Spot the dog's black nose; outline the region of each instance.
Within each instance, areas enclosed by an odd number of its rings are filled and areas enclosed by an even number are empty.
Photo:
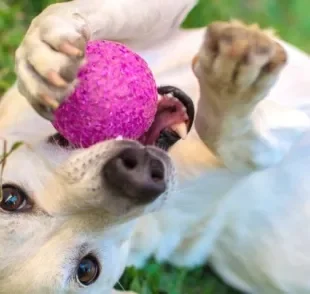
[[[127,148],[109,161],[103,168],[103,175],[105,180],[116,192],[120,192],[120,195],[124,197],[130,198],[140,204],[147,204],[154,200],[166,190],[165,168],[161,160],[151,154],[147,148]]]

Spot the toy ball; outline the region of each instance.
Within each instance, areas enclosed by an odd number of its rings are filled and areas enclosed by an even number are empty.
[[[91,41],[87,44],[86,53],[86,64],[81,67],[78,74],[79,83],[72,94],[65,100],[55,112],[55,117],[53,124],[57,131],[72,144],[79,147],[88,147],[101,141],[120,137],[131,139],[137,139],[143,135],[150,127],[155,117],[157,106],[157,89],[155,80],[146,62],[138,55],[123,45],[115,42],[107,41]]]

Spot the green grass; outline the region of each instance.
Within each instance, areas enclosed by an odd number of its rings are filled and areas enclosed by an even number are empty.
[[[208,267],[199,268],[191,271],[184,269],[177,269],[166,264],[164,265],[160,265],[151,260],[145,268],[141,270],[138,270],[134,268],[128,268],[120,281],[120,285],[116,285],[118,289],[130,289],[140,294],[217,294],[242,294],[237,291],[228,287],[216,276],[212,273]]]
[[[199,4],[190,14],[184,23],[184,27],[192,27],[203,26],[214,20],[228,20],[232,18],[238,18],[248,22],[256,22],[265,27],[274,27],[282,38],[309,52],[310,52],[310,39],[308,35],[310,31],[310,20],[308,16],[310,9],[310,0],[201,0]],[[120,282],[125,289],[132,289],[141,294],[159,294],[163,293],[174,294],[236,294],[237,292],[229,288],[222,283],[205,268],[201,268],[191,271],[173,268],[167,265],[159,265],[151,261],[144,270],[128,269]],[[58,1],[46,0],[36,0],[32,1],[18,0],[0,0],[0,95],[10,86],[14,79],[14,52],[20,41],[33,16],[40,12],[46,5]]]

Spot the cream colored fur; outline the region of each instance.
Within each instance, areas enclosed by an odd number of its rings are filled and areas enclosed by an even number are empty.
[[[124,263],[142,266],[149,256],[154,255],[158,261],[168,261],[176,265],[192,267],[203,264],[208,260],[225,281],[246,293],[288,293],[301,294],[310,292],[310,234],[307,228],[310,218],[308,209],[310,186],[307,172],[310,162],[309,120],[310,60],[306,54],[279,40],[280,46],[271,35],[255,27],[247,27],[238,23],[214,23],[208,30],[205,37],[205,29],[179,30],[178,26],[195,1],[91,0],[77,0],[50,7],[34,21],[17,54],[17,71],[19,80],[26,86],[24,93],[32,104],[43,92],[60,100],[75,82],[53,93],[44,81],[31,74],[26,62],[31,62],[44,77],[51,68],[56,72],[69,65],[71,61],[63,54],[50,50],[42,40],[51,42],[56,49],[62,39],[67,38],[77,45],[82,33],[87,36],[122,41],[138,51],[149,63],[159,84],[168,84],[180,87],[195,100],[197,111],[195,128],[184,141],[180,142],[169,152],[178,171],[179,187],[163,210],[141,217],[137,223],[131,240],[129,258],[119,256],[119,260],[109,264],[112,273]],[[0,107],[1,132],[11,133],[10,139],[31,139],[32,144],[52,130],[43,119],[39,118],[13,87]],[[51,176],[45,170],[45,162],[30,160],[50,151],[43,147],[30,151],[24,146],[12,160],[13,175],[20,175],[20,181],[27,181],[36,189],[50,193],[57,185],[57,181],[52,185],[44,181]],[[66,275],[66,268],[59,265],[74,246],[79,234],[73,231],[64,246],[62,242],[62,231],[55,233],[55,241],[50,247],[42,249],[45,255],[53,256],[60,252],[50,268],[43,268],[39,259],[25,260],[29,253],[23,252],[16,257],[26,262],[18,274],[22,282],[26,283],[28,273],[40,270],[50,277],[45,283],[50,283],[62,270]],[[117,229],[102,238],[109,245],[97,248],[108,248],[108,253],[120,249],[120,243],[110,246],[119,234]],[[38,231],[53,227],[51,223],[46,224],[42,215],[35,223]],[[85,293],[97,293],[108,287],[102,279],[94,288],[94,292],[83,289]],[[40,247],[46,235],[37,234],[35,244]],[[4,262],[14,267],[12,257],[5,254]],[[97,232],[86,237],[91,240],[97,240],[102,235]],[[69,227],[75,228],[80,219],[71,219]],[[35,249],[33,243],[27,241],[25,250]],[[58,160],[58,155],[54,153],[47,157],[54,162]],[[59,286],[54,287],[56,293],[68,293]],[[110,286],[115,282],[116,274],[113,278],[109,276]],[[37,173],[41,176],[34,179],[27,176]],[[23,220],[23,230],[31,225]],[[9,242],[20,242],[17,236]],[[25,173],[17,172],[20,167]],[[16,232],[22,229],[14,226]]]
[[[32,211],[7,213],[0,208],[0,233],[1,237],[0,272],[0,293],[41,293],[111,293],[113,287],[124,270],[128,253],[130,236],[138,216],[152,212],[162,206],[174,185],[175,172],[168,156],[163,151],[152,150],[165,166],[167,177],[167,191],[149,205],[135,205],[124,198],[119,198],[109,190],[109,186],[101,179],[101,170],[107,161],[120,151],[128,147],[138,147],[139,143],[123,140],[103,142],[87,149],[72,151],[47,143],[47,137],[55,132],[52,126],[39,116],[14,87],[3,97],[0,109],[2,115],[0,120],[1,140],[1,155],[6,142],[8,151],[15,142],[24,142],[22,146],[11,154],[7,159],[2,180],[3,184],[20,185],[30,198],[33,205]],[[101,263],[101,274],[94,285],[85,287],[76,280],[76,270],[81,258],[93,252]],[[12,121],[8,115],[14,115]]]

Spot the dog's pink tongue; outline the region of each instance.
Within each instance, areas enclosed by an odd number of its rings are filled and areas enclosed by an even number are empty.
[[[163,96],[162,100],[158,103],[158,107],[156,115],[153,123],[149,129],[139,140],[142,144],[147,145],[154,145],[156,141],[160,136],[160,132],[167,128],[170,128],[175,125],[183,123],[188,121],[188,117],[186,111],[184,108],[183,104],[176,99],[172,99],[168,97]]]

